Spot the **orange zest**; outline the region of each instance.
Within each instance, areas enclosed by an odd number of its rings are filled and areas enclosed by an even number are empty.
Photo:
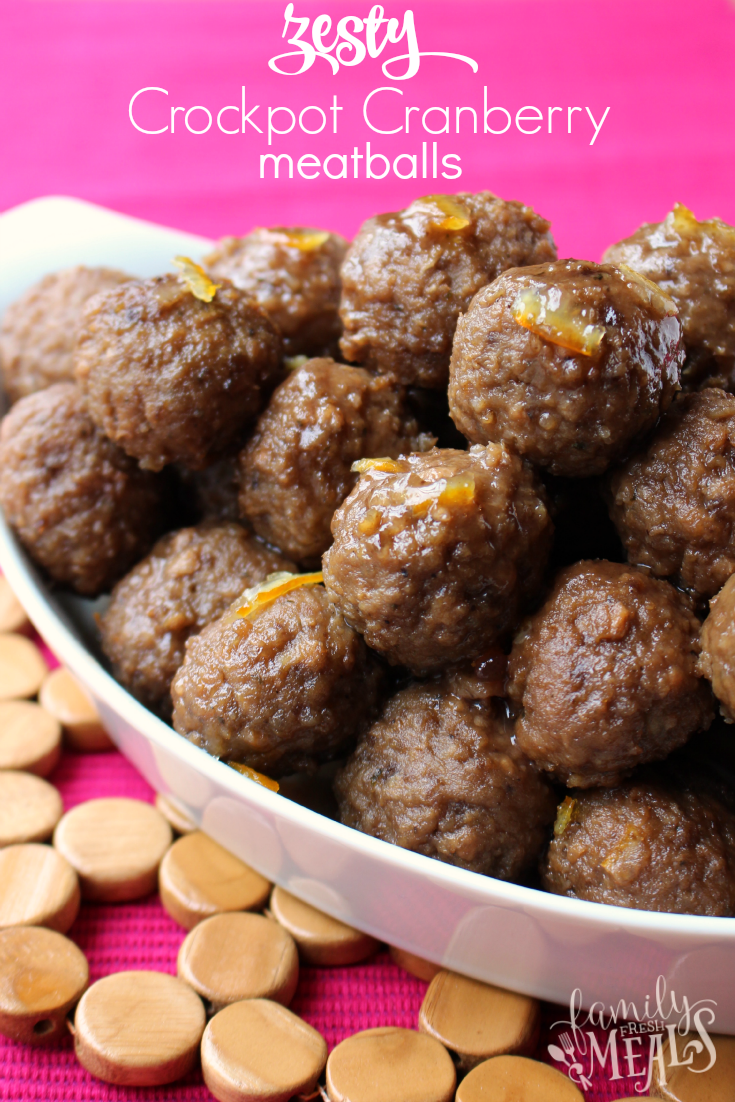
[[[546,290],[527,288],[519,293],[513,305],[513,317],[517,323],[545,340],[578,354],[592,356],[599,348],[605,333],[605,327],[593,324],[587,316],[587,308],[565,299],[557,287]]]
[[[320,584],[323,580],[323,575],[321,571],[302,574],[297,574],[281,571],[269,575],[265,581],[244,591],[236,604],[234,614],[236,618],[245,619],[279,597],[301,586]]]
[[[417,199],[410,207],[408,213],[429,215],[431,228],[444,232],[460,232],[471,225],[471,217],[469,211],[459,202],[451,196],[439,194],[434,194]]]
[[[241,763],[233,762],[226,763],[241,775],[253,781],[272,791],[277,792],[281,789],[278,782],[273,779],[266,776],[248,766]]]
[[[326,243],[330,236],[330,232],[296,228],[285,230],[270,230],[266,231],[273,239],[290,247],[294,247],[302,252],[311,252],[316,250]]]
[[[567,796],[558,808],[556,818],[554,823],[553,832],[555,837],[561,837],[564,833],[571,822],[575,820],[578,805],[578,801],[574,798]]]
[[[473,473],[465,473],[456,475],[447,479],[445,487],[438,497],[438,505],[451,508],[464,507],[472,504],[475,499],[475,481]]]
[[[172,262],[180,269],[180,278],[194,297],[204,302],[211,302],[214,298],[217,291],[222,285],[214,282],[202,267],[194,262],[190,258],[182,256],[176,256]]]
[[[386,473],[399,473],[402,469],[400,465],[397,461],[387,457],[382,457],[373,459],[367,458],[361,459],[353,463],[351,467],[351,472],[361,474],[371,470],[375,470]]]

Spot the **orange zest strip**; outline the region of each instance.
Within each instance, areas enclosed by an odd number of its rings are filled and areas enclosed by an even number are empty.
[[[276,792],[280,791],[280,786],[278,782],[243,764],[235,762],[228,762],[227,764],[241,775],[249,779],[258,783],[269,790]]]
[[[292,574],[288,572],[277,572],[269,575],[265,581],[244,591],[239,600],[239,605],[235,610],[235,617],[243,619],[247,618],[282,595],[302,586],[320,584],[323,580],[322,571],[312,573],[298,574]]]
[[[475,480],[472,472],[453,476],[447,479],[446,485],[438,497],[438,505],[448,507],[461,507],[471,505],[475,499]]]
[[[575,819],[578,803],[577,799],[567,796],[559,807],[554,824],[553,831],[555,837],[561,837],[564,833],[569,825]]]
[[[368,458],[361,459],[353,463],[351,467],[351,472],[361,474],[371,470],[375,470],[387,473],[399,473],[402,468],[398,462],[388,457],[370,459]]]
[[[450,196],[439,194],[433,194],[418,199],[412,205],[412,209],[438,215],[432,222],[433,228],[447,232],[457,232],[467,228],[471,223],[470,214],[462,204]]]
[[[309,252],[314,251],[326,243],[330,236],[329,232],[295,228],[287,230],[270,230],[266,231],[272,238],[288,246],[293,247],[303,252]]]
[[[598,349],[605,334],[605,328],[588,322],[584,315],[585,311],[574,304],[566,303],[562,300],[552,305],[550,301],[551,295],[533,288],[527,288],[519,293],[513,305],[513,317],[518,324],[535,333],[543,339],[573,352],[591,357]]]
[[[203,268],[187,257],[177,255],[172,262],[180,269],[180,277],[194,297],[204,302],[211,302],[217,291],[222,285],[212,281]]]

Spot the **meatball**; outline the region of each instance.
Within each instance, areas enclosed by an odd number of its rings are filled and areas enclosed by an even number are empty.
[[[710,688],[697,669],[700,626],[688,600],[670,585],[628,565],[600,561],[579,563],[561,572],[545,605],[524,624],[514,643],[509,666],[508,696],[522,710],[515,727],[518,745],[532,761],[569,786],[589,787],[615,784],[638,764],[663,758],[712,721],[713,708]]]
[[[157,543],[149,554],[113,590],[110,606],[100,621],[102,648],[112,664],[115,676],[144,704],[164,717],[171,716],[170,683],[183,660],[186,640],[210,622],[223,614],[243,590],[265,580],[270,573],[293,570],[293,564],[269,549],[234,522],[186,528],[167,535]]]
[[[258,302],[282,334],[285,354],[316,356],[336,353],[342,328],[338,312],[341,285],[339,271],[348,243],[337,234],[300,227],[275,227],[270,229],[258,228],[244,238],[225,238],[218,248],[203,261],[215,278],[225,277]]]
[[[358,477],[350,471],[353,462],[363,457],[396,455],[432,446],[433,438],[421,435],[415,419],[409,411],[404,394],[384,378],[378,378],[362,369],[334,363],[331,359],[313,359],[300,368],[276,389],[265,412],[261,415],[255,433],[241,455],[240,504],[242,513],[261,536],[304,564],[316,565],[331,542],[330,524],[334,512],[353,487]]]
[[[466,310],[474,294],[508,268],[553,260],[557,256],[547,221],[520,203],[504,201],[488,192],[427,196],[412,203],[406,210],[370,218],[362,227],[346,255],[342,270],[343,286],[340,313],[345,330],[340,345],[344,358],[380,373],[389,374],[401,383],[433,388],[445,388],[454,332],[460,312]]]
[[[719,916],[735,915],[735,815],[720,802],[709,786],[647,770],[616,788],[588,790],[566,799],[557,816],[553,839],[541,868],[543,887],[554,893],[585,900],[652,911]]]
[[[505,442],[532,462],[556,475],[579,477],[601,474],[613,461],[623,458],[653,427],[677,391],[683,354],[680,325],[673,301],[634,273],[574,259],[509,271],[478,292],[457,326],[450,369],[449,401],[452,416],[459,430],[474,443]]]
[[[376,709],[382,678],[381,668],[360,637],[344,621],[321,586],[300,586],[240,619],[234,610],[210,624],[187,642],[185,659],[172,684],[173,722],[176,731],[213,755],[275,776],[313,770],[320,761],[329,760],[349,746]]]
[[[336,778],[335,788],[344,824],[397,845],[455,865],[504,880],[516,880],[524,876],[539,858],[554,817],[555,798],[551,788],[513,743],[512,726],[499,702],[487,699],[482,680],[449,676],[427,682],[410,684],[392,697]]]
[[[165,524],[167,487],[162,477],[140,470],[134,461],[99,432],[86,412],[78,387],[72,383],[59,383],[21,399],[4,418],[0,432],[0,503],[7,519],[32,557],[57,581],[88,597],[108,590],[148,549]]]
[[[81,323],[75,363],[77,376],[87,399],[90,415],[101,430],[148,469],[157,470],[176,460],[193,469],[203,468],[226,452],[247,421],[258,414],[279,377],[281,346],[277,331],[260,308],[242,292],[227,282],[220,286],[209,303],[195,296],[184,277],[169,275],[131,282],[92,300],[85,309]]]
[[[99,292],[111,289],[132,278],[121,272],[105,268],[88,268],[79,266],[48,275],[30,288],[7,309],[0,325],[0,365],[5,391],[11,402],[58,382],[74,380],[73,356],[80,314],[88,299]]]
[[[363,474],[354,490],[335,514],[332,524],[334,542],[323,558],[326,589],[349,623],[364,635],[367,643],[394,664],[404,665],[416,673],[427,673],[480,655],[514,627],[525,603],[535,596],[542,578],[554,531],[542,490],[529,467],[502,445],[491,445],[466,452],[436,449],[393,461],[379,461]]]
[[[720,592],[710,601],[710,612],[702,627],[701,640],[702,651],[699,661],[699,669],[709,680],[720,705],[722,714],[729,721],[735,720],[735,575],[731,575]]]
[[[735,397],[712,387],[695,394],[679,395],[647,448],[609,476],[608,489],[610,512],[630,561],[645,566],[658,576],[667,577],[702,600],[715,595],[735,570]]]
[[[730,390],[735,389],[735,228],[717,219],[699,222],[685,206],[677,204],[662,224],[643,224],[632,236],[610,247],[604,259],[613,264],[624,264],[654,282],[674,300],[679,310],[687,356],[684,379],[689,385],[720,386]]]

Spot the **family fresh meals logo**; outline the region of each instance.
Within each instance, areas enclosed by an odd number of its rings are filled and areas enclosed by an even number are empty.
[[[715,1065],[716,1050],[710,1034],[714,1025],[716,1002],[707,999],[691,1003],[685,995],[679,1000],[674,991],[668,992],[665,977],[659,976],[654,1000],[647,996],[640,1013],[635,1004],[621,1000],[616,1008],[595,1002],[586,1013],[582,1011],[583,999],[581,989],[575,989],[570,1000],[569,1019],[554,1022],[555,1040],[546,1047],[551,1058],[564,1069],[569,1078],[584,1090],[591,1090],[595,1076],[601,1073],[611,1082],[627,1077],[638,1080],[634,1088],[637,1094],[648,1095],[653,1083],[658,1088],[665,1087],[672,1070],[685,1067],[696,1076],[705,1073]]]
[[[317,60],[321,59],[330,67],[333,75],[337,74],[341,67],[354,68],[368,58],[379,59],[387,47],[404,45],[405,52],[386,58],[381,65],[384,76],[397,81],[408,80],[418,73],[422,57],[441,57],[458,61],[469,65],[475,74],[478,70],[478,63],[468,56],[446,52],[420,51],[413,12],[409,9],[404,12],[402,24],[396,17],[385,17],[383,5],[375,4],[365,18],[348,15],[343,16],[334,27],[330,15],[323,14],[313,18],[295,15],[295,5],[289,2],[284,13],[285,24],[282,35],[294,49],[271,58],[268,63],[270,69],[284,76],[298,76],[310,70]]]

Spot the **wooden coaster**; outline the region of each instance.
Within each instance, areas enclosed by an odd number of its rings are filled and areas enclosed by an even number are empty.
[[[410,974],[423,981],[428,983],[442,970],[441,966],[435,964],[407,951],[390,945],[389,949],[390,955],[394,962]]]
[[[431,982],[419,1012],[419,1029],[434,1037],[457,1055],[460,1069],[468,1070],[491,1057],[506,1054],[526,1054],[534,1051],[539,1029],[540,1005],[536,999],[514,993],[447,971],[440,971]]]
[[[663,1069],[660,1062],[655,1060],[652,1067],[651,1096],[674,1102],[728,1102],[735,1097],[735,1037],[712,1034],[708,1038],[715,1052],[709,1050],[697,1032],[674,1037],[675,1050],[671,1051],[671,1036],[663,1043]]]
[[[45,677],[39,692],[40,704],[61,723],[66,743],[72,748],[81,752],[94,752],[114,749],[115,745],[103,726],[94,703],[80,682],[67,670],[60,666]]]
[[[0,633],[9,633],[16,632],[29,627],[29,621],[24,609],[18,600],[5,577],[0,575]]]
[[[326,1063],[327,1047],[321,1035],[290,1011],[277,1003],[263,999],[252,999],[229,1005],[215,1015],[205,1029],[201,1049],[202,1070],[205,1083],[218,1102],[283,1102],[298,1094],[311,1094]]]
[[[201,831],[196,831],[178,839],[164,856],[159,871],[159,890],[162,904],[172,918],[186,929],[191,929],[204,919],[218,913],[261,909],[268,899],[272,884]]]
[[[188,1073],[195,1065],[206,1019],[203,1003],[189,987],[173,976],[151,971],[129,971],[108,976],[94,983],[83,996],[76,1011],[73,1030],[76,1057],[85,1069],[98,1078],[122,1086],[155,1086],[173,1082]]]
[[[182,835],[199,830],[198,824],[188,814],[173,796],[166,796],[158,793],[155,798],[155,806],[169,823],[175,833]]]
[[[186,937],[179,951],[177,962],[177,974],[211,1004],[213,1011],[243,999],[266,998],[285,1005],[289,1004],[295,992],[298,980],[298,955],[295,943],[289,934],[272,919],[249,913],[227,913],[213,916],[198,924]]]
[[[0,700],[8,700],[30,698],[37,694],[48,671],[47,665],[38,647],[30,640],[24,636],[11,633],[0,634]]]
[[[35,925],[45,926],[63,933],[69,929],[77,915],[80,903],[80,891],[76,874],[65,858],[49,846],[36,843],[9,846],[0,850],[0,928]]]
[[[17,927],[0,931],[0,1034],[25,1044],[40,1044],[58,1040],[67,1034],[66,1016],[80,998],[88,984],[89,972],[86,957],[75,944],[57,932],[41,927]]]
[[[477,1065],[460,1083],[456,1096],[456,1102],[584,1102],[584,1095],[564,1074],[546,1064],[522,1056],[499,1056]]]
[[[377,1102],[384,1099],[393,1102],[450,1102],[454,1097],[456,1074],[451,1058],[444,1047],[427,1035],[396,1027],[381,1027],[360,1032],[338,1044],[329,1056],[326,1072],[326,1086],[330,1102]]]
[[[53,716],[37,704],[29,701],[1,701],[0,706],[0,769],[21,770],[45,777],[56,767],[61,754],[61,726]]]
[[[289,932],[296,943],[302,962],[317,966],[335,966],[351,964],[363,960],[375,952],[379,944],[377,940],[301,901],[281,887],[275,886],[271,895],[270,910],[273,918]]]
[[[146,895],[156,889],[159,862],[172,842],[171,828],[161,814],[150,804],[134,799],[117,797],[89,800],[65,814],[54,831],[53,844],[78,873],[83,897],[88,900],[108,902],[130,901]]]
[[[0,775],[0,847],[29,842],[42,842],[50,838],[63,813],[63,804],[59,792],[45,780],[32,774],[16,771],[2,771]]]

